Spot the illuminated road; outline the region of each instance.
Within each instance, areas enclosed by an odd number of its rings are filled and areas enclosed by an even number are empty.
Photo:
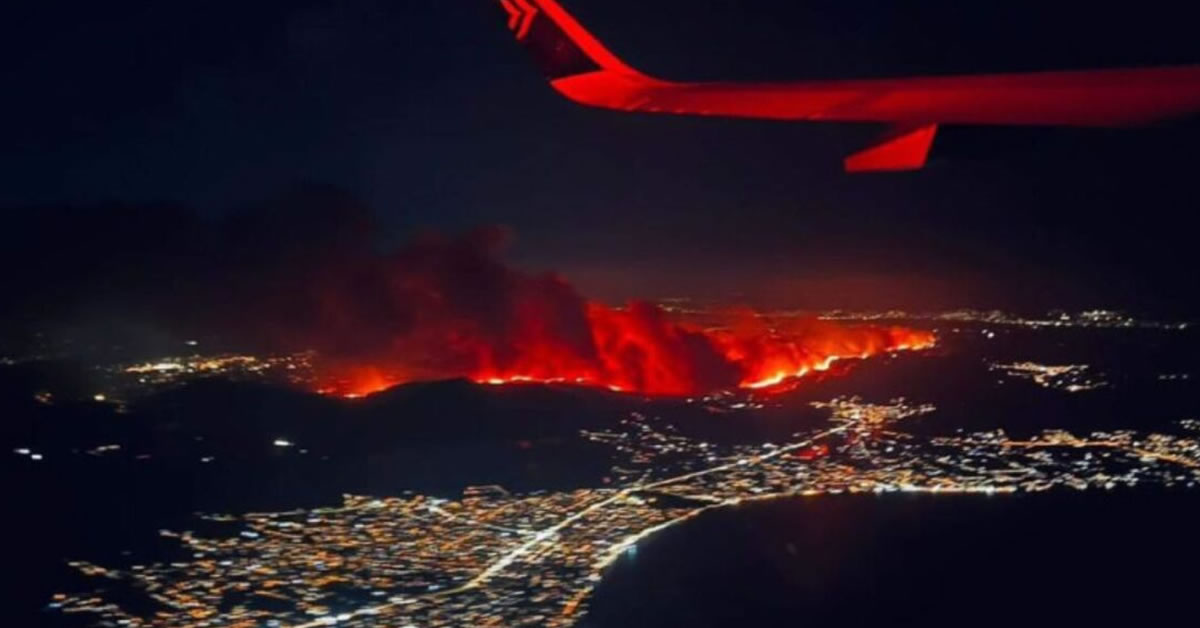
[[[417,596],[391,598],[387,603],[336,615],[328,615],[291,628],[314,628],[338,624],[359,617],[377,615],[418,601],[442,598],[474,590],[486,589],[488,583],[522,559],[553,548],[564,531],[588,517],[624,502],[640,492],[651,491],[744,467],[753,467],[795,451],[810,447],[820,441],[845,432],[862,423],[857,420],[849,420],[833,428],[818,433],[804,440],[779,447],[763,454],[741,458],[715,466],[658,480],[642,480],[612,493],[540,530],[515,529],[492,525],[473,519],[463,518],[432,503],[428,508],[431,513],[472,525],[521,536],[520,543],[496,559],[459,587]],[[648,537],[711,510],[753,501],[771,500],[793,493],[784,492],[725,499],[701,496],[697,499],[707,504],[686,510],[683,514],[637,531],[594,553],[591,562],[592,577],[596,578],[628,549]],[[1118,440],[1089,440],[1072,437],[1062,437],[1048,440],[1008,441],[1000,445],[1005,448],[1027,449],[1065,447],[1114,449],[1137,455],[1143,458],[1177,463],[1192,468],[1200,468],[1195,460],[1168,452],[1151,451]],[[992,494],[1017,492],[1017,486],[976,486],[958,483],[924,485],[901,481],[876,486],[875,490],[897,491],[913,493],[975,493]],[[580,605],[592,592],[590,586],[563,600],[562,616],[572,616]],[[959,463],[956,467],[973,475],[981,470]],[[1018,468],[1022,472],[1035,473],[1033,468]]]
[[[295,624],[290,628],[316,628],[333,625],[360,617],[377,615],[391,609],[410,604],[417,599],[440,598],[483,587],[492,578],[511,565],[522,556],[532,553],[541,544],[553,541],[558,533],[591,514],[615,503],[623,501],[636,492],[651,490],[744,466],[751,466],[812,445],[819,441],[849,429],[853,424],[848,422],[810,437],[806,440],[780,447],[769,453],[645,484],[638,484],[618,491],[608,498],[599,501],[533,534],[532,538],[500,557],[471,580],[458,588],[407,598],[332,616],[328,615],[303,624]],[[740,503],[741,499],[718,502],[689,512],[684,515],[638,532],[608,550],[599,565],[602,569],[616,559],[626,548],[655,533],[689,519],[707,510]],[[506,529],[475,522],[481,526],[529,535],[531,531]],[[434,505],[430,510],[444,516],[455,517]],[[568,614],[580,601],[576,599],[567,602]],[[768,495],[760,499],[774,498],[779,495]]]
[[[1200,487],[1200,420],[1179,422],[1189,435],[1122,430],[1077,436],[1065,430],[1048,429],[1022,440],[1010,440],[1003,431],[975,432],[949,437],[925,437],[882,429],[889,424],[936,411],[936,406],[895,399],[885,405],[866,403],[855,397],[811,405],[831,412],[830,423],[779,443],[716,445],[687,437],[672,425],[635,413],[616,432],[580,432],[581,438],[610,447],[614,471],[628,461],[615,486],[513,495],[496,485],[465,488],[461,501],[418,495],[402,498],[345,497],[342,508],[265,514],[251,518],[246,538],[215,541],[164,531],[197,553],[198,562],[151,565],[131,574],[81,561],[70,565],[88,577],[129,578],[173,606],[150,621],[128,613],[94,591],[54,598],[64,613],[89,612],[103,615],[111,624],[193,626],[201,619],[223,617],[236,623],[271,621],[272,610],[222,607],[231,588],[295,604],[286,628],[457,625],[532,625],[567,628],[577,623],[616,565],[658,533],[716,510],[795,497],[877,494],[988,495],[1143,486]],[[214,515],[214,521],[238,522],[238,516]],[[330,592],[331,582],[346,588]]]
[[[742,467],[759,465],[769,460],[809,447],[831,436],[845,432],[858,423],[848,420],[837,427],[818,433],[807,439],[778,448],[767,453],[655,481],[643,481],[617,491],[560,520],[553,525],[537,531],[502,527],[460,517],[433,504],[428,507],[430,512],[443,517],[502,532],[519,535],[527,539],[494,561],[462,586],[423,595],[395,598],[387,603],[336,615],[328,615],[291,628],[313,628],[334,625],[359,617],[377,615],[389,610],[413,603],[420,599],[436,599],[486,587],[488,582],[525,556],[537,553],[544,546],[555,542],[561,532],[589,516],[626,500],[638,492],[649,491]],[[606,548],[593,564],[597,573],[610,565],[630,547],[652,535],[711,510],[750,501],[763,501],[780,497],[783,492],[722,500],[701,498],[707,505],[688,510],[685,514],[639,531]],[[1128,451],[1144,458],[1174,462],[1193,468],[1200,468],[1200,463],[1185,457],[1133,447],[1123,441],[1072,439],[1037,441],[1008,441],[1002,445],[1010,448],[1097,447]],[[1009,493],[1017,491],[1015,487],[979,487],[956,485],[921,486],[904,483],[893,488],[905,492],[936,493]],[[587,589],[564,601],[564,615],[571,615],[591,591]]]
[[[731,469],[740,466],[755,464],[801,448],[808,447],[817,441],[844,431],[850,427],[849,423],[821,433],[805,441],[779,448],[768,454],[758,456],[752,460],[734,462],[662,480],[648,484],[639,484],[621,490],[609,498],[596,503],[564,519],[558,523],[537,533],[532,539],[496,561],[468,584],[467,588],[481,585],[521,556],[531,551],[540,543],[551,539],[562,530],[591,513],[615,502],[622,501],[635,492],[654,489]],[[662,523],[658,528],[666,527]]]

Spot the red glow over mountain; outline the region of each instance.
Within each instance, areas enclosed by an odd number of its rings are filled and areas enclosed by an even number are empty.
[[[392,254],[368,256],[327,270],[305,287],[313,293],[305,324],[287,327],[288,337],[318,352],[319,389],[326,394],[360,397],[406,382],[459,378],[494,384],[528,382],[573,384],[648,395],[691,395],[742,388],[770,388],[814,372],[827,370],[835,361],[932,346],[936,340],[930,332],[896,327],[854,326],[789,316],[775,320],[744,309],[684,318],[648,302],[634,302],[618,309],[585,298],[561,276],[552,273],[532,274],[508,267],[497,258],[507,234],[494,229],[476,231],[459,238],[425,237]]]
[[[622,310],[591,303],[587,309],[598,360],[589,362],[556,352],[553,342],[535,345],[526,358],[504,370],[485,368],[471,376],[477,381],[498,384],[518,382],[561,382],[606,387],[613,390],[658,395],[690,395],[737,388],[766,389],[817,371],[827,371],[836,360],[866,358],[881,353],[932,347],[936,343],[932,333],[896,327],[845,326],[811,319],[791,322],[790,327],[771,326],[767,320],[743,315],[743,324],[715,329],[702,329],[670,320],[663,310],[647,303],[635,303]]]
[[[586,319],[591,341],[582,345],[558,334],[536,312],[522,322],[503,356],[488,343],[473,343],[463,336],[458,339],[474,358],[473,366],[456,373],[442,373],[443,377],[465,377],[482,384],[556,383],[605,388],[620,392],[668,396],[681,396],[736,389],[773,389],[810,374],[826,371],[838,360],[863,359],[880,354],[933,347],[937,340],[931,332],[899,327],[851,326],[814,319],[787,319],[783,324],[748,313],[739,314],[730,324],[715,328],[704,328],[673,320],[665,310],[642,301],[619,309],[596,303],[586,304]],[[338,383],[321,391],[357,399],[405,382],[430,378],[397,375],[394,369],[372,366],[334,368]]]

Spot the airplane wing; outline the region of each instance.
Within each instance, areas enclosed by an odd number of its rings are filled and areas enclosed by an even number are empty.
[[[1099,127],[1132,126],[1200,113],[1200,66],[891,79],[763,83],[680,83],[649,77],[618,59],[555,0],[499,0],[515,38],[529,50],[554,89],[579,104],[623,111],[808,121],[889,123],[893,129],[876,144],[845,159],[845,168],[852,172],[920,169],[924,165],[940,124],[999,125],[1049,125]]]

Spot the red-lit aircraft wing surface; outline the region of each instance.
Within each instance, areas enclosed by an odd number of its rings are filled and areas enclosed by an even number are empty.
[[[555,0],[498,0],[517,39],[529,49],[554,88],[569,99],[585,105],[627,111],[811,121],[892,123],[896,128],[879,143],[845,160],[848,171],[908,170],[923,167],[939,124],[1018,125],[1049,125],[1111,127],[1135,125],[1185,116],[1200,111],[1200,66],[893,79],[765,83],[679,83],[652,78],[625,64],[584,28]]]

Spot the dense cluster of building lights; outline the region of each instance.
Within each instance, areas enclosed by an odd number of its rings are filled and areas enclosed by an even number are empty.
[[[58,594],[51,602],[54,611],[119,626],[277,626],[281,628],[315,628],[319,626],[571,626],[586,614],[591,593],[610,565],[647,537],[716,508],[781,497],[893,492],[992,495],[1067,489],[1088,490],[1151,485],[1193,487],[1200,481],[1200,420],[1182,421],[1176,435],[1119,431],[1077,435],[1055,430],[1020,440],[998,431],[930,438],[902,432],[904,420],[936,411],[933,406],[899,399],[880,405],[843,397],[814,405],[829,413],[829,424],[776,443],[735,446],[690,438],[664,419],[632,413],[613,431],[582,431],[579,437],[610,448],[613,465],[605,487],[513,495],[499,487],[469,487],[457,501],[418,495],[382,498],[347,496],[339,507],[272,513],[202,516],[224,533],[161,532],[188,551],[191,559],[113,569],[86,562],[73,563],[80,573],[104,580],[96,591]],[[128,610],[110,595],[117,584],[149,597],[159,609],[148,616]]]

